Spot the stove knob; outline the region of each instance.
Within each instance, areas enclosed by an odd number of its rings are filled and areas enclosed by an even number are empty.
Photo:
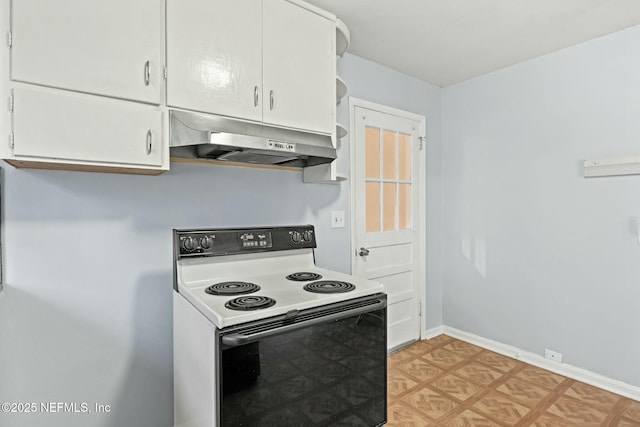
[[[291,234],[291,239],[293,243],[300,243],[302,239],[302,236],[300,232],[298,231],[293,231]]]
[[[209,236],[205,236],[200,239],[200,246],[204,249],[206,250],[211,248],[213,245],[213,239]]]
[[[303,242],[311,242],[311,241],[313,237],[313,234],[309,229],[302,234],[302,238]]]
[[[196,247],[196,243],[194,239],[190,236],[186,236],[182,243],[182,245],[183,249],[187,251],[191,251],[195,249]]]

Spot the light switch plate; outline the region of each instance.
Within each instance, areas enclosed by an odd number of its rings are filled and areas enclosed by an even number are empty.
[[[331,222],[332,229],[333,228],[344,228],[345,226],[345,212],[341,210],[339,211],[332,211]]]

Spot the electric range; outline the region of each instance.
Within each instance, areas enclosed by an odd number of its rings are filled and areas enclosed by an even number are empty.
[[[314,226],[299,226],[223,229],[174,230],[174,404],[176,425],[211,426],[271,425],[280,427],[305,425],[314,426],[337,425],[350,420],[365,425],[382,425],[386,420],[386,296],[380,283],[318,267],[314,259],[316,240]]]

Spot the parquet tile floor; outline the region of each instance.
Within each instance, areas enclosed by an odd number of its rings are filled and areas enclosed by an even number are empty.
[[[388,427],[488,427],[521,426],[548,427],[580,427],[601,426],[640,427],[640,402],[626,398],[484,349],[445,335],[441,335],[432,339],[419,342],[390,355],[388,359]]]

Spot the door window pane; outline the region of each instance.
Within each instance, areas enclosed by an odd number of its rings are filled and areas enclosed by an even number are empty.
[[[365,200],[366,207],[366,232],[376,232],[380,231],[380,184],[377,182],[366,182],[366,202]]]
[[[399,180],[411,180],[411,136],[404,134],[399,134],[399,139],[398,158],[399,163],[398,167],[399,171]]]
[[[396,133],[389,131],[383,131],[383,179],[396,179]]]
[[[399,207],[398,211],[399,219],[399,229],[410,229],[411,227],[411,184],[399,184],[399,193],[398,197],[399,201]]]
[[[383,183],[383,231],[392,231],[396,229],[396,183]]]
[[[413,221],[412,214],[412,135],[374,127],[365,127],[365,216],[365,224],[366,232],[381,232],[411,229]]]
[[[366,127],[365,136],[365,178],[380,178],[380,130],[377,128]]]

